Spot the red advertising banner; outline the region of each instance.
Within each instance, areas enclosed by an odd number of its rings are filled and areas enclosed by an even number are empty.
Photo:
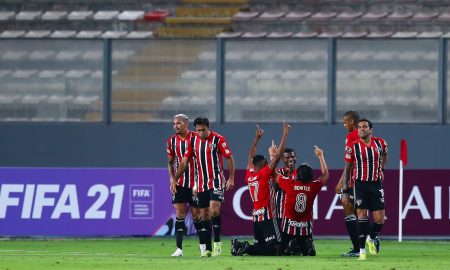
[[[403,204],[403,236],[427,236],[450,237],[450,170],[404,170]],[[237,170],[236,175],[236,184],[234,189],[225,193],[225,203],[222,209],[223,235],[253,235],[251,218],[252,204],[244,178],[246,170]],[[340,204],[339,195],[335,194],[334,188],[343,170],[330,170],[330,179],[327,185],[321,191],[316,199],[314,213],[314,234],[326,236],[346,235],[343,212]],[[386,210],[386,220],[381,234],[387,236],[396,236],[398,232],[398,220],[399,176],[397,170],[386,170],[383,185],[385,194]],[[316,176],[321,172],[316,171]]]

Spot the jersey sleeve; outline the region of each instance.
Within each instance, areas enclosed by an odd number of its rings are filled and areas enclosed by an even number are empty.
[[[388,151],[388,149],[387,142],[383,139],[380,138],[380,141],[382,146],[382,150],[384,155],[387,155]]]
[[[345,162],[352,163],[354,160],[354,143],[349,146],[346,145],[345,149],[344,160]]]
[[[218,148],[220,152],[224,157],[229,158],[232,154],[232,152],[226,140],[222,135],[220,138],[220,139]]]
[[[171,138],[170,137],[167,141],[166,146],[167,153],[169,157],[171,157],[175,156],[175,154],[172,148],[171,142]]]
[[[287,191],[288,190],[290,186],[290,182],[293,180],[289,178],[281,175],[276,176],[278,177],[278,186],[285,191]]]

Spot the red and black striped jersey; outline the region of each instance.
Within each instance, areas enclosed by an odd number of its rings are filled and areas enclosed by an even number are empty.
[[[278,218],[282,218],[285,214],[285,208],[286,194],[284,190],[280,188],[276,183],[275,186],[275,196],[276,214]],[[284,167],[282,168],[277,168],[276,172],[288,178],[290,178],[294,180],[297,178],[297,170],[294,169],[291,173],[289,169],[289,168]]]
[[[354,129],[354,130],[348,133],[345,140],[345,150],[344,155],[347,155],[347,149],[349,149],[352,147],[353,143],[360,140],[360,138],[358,134],[358,130],[356,129]],[[352,188],[354,183],[353,172],[350,179],[350,180],[348,183],[348,187]]]
[[[261,169],[256,173],[254,166],[247,168],[245,179],[248,185],[249,191],[254,205],[253,214],[253,221],[261,221],[271,219],[273,218],[275,213],[273,197],[274,197],[274,189],[271,183],[272,170],[270,169],[269,165],[267,165]]]
[[[284,218],[285,217],[294,221],[300,222],[313,221],[313,207],[314,201],[317,195],[320,191],[324,184],[318,179],[311,182],[305,183],[297,180],[293,180],[289,178],[278,176],[278,183],[281,188],[286,192],[286,201],[285,205],[286,209]]]
[[[168,156],[170,157],[174,157],[174,163],[173,170],[175,175],[180,164],[183,158],[189,143],[190,138],[195,135],[196,132],[188,131],[188,135],[185,140],[176,134],[172,135],[167,141],[166,147]],[[195,183],[195,170],[194,161],[192,158],[188,163],[186,170],[177,181],[177,185],[183,187],[188,188],[192,188]]]
[[[387,144],[384,139],[377,137],[371,136],[371,141],[369,146],[366,146],[364,142],[360,140],[354,142],[352,146],[346,150],[345,161],[349,163],[353,163],[354,167],[352,179],[353,178],[357,181],[382,181],[384,177],[381,165],[382,161],[382,156],[387,154],[388,149]]]
[[[215,132],[211,131],[208,138],[204,140],[198,135],[193,136],[189,142],[189,145],[184,156],[190,159],[190,160],[195,159],[195,163],[197,175],[196,179],[197,183],[198,192],[203,192],[212,189],[223,189],[225,180],[222,157],[229,158],[232,154],[232,153],[225,138],[221,135]]]

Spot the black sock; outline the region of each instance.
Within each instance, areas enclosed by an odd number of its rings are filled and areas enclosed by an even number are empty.
[[[182,249],[182,246],[183,238],[185,231],[185,220],[183,219],[176,218],[175,227],[176,242],[177,248]]]
[[[193,223],[196,230],[196,233],[199,238],[199,242],[200,244],[204,244],[203,237],[202,237],[200,232],[201,228],[201,220],[193,220]]]
[[[359,243],[358,236],[357,221],[355,215],[350,215],[345,217],[345,224],[353,246],[353,250],[358,251],[359,251]]]
[[[365,243],[366,239],[369,229],[369,224],[368,219],[359,219],[358,222],[358,231],[359,247],[361,248],[365,248]]]
[[[212,217],[212,224],[214,235],[214,242],[220,242],[221,224],[221,216],[219,215],[215,217]]]
[[[371,239],[375,239],[379,234],[383,226],[383,224],[375,223],[373,223],[371,227],[370,236]]]
[[[212,251],[211,236],[211,230],[212,232],[211,224],[211,220],[203,220],[202,223],[202,230],[204,243],[206,244],[206,250],[211,251]]]

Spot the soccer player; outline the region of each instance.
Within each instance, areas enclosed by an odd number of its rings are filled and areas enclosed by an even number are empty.
[[[278,174],[275,178],[275,180],[281,188],[285,191],[286,195],[285,211],[282,223],[282,230],[285,237],[285,255],[292,255],[315,256],[316,252],[314,247],[312,230],[313,228],[313,207],[314,201],[323,186],[327,183],[329,176],[327,167],[323,153],[323,150],[315,145],[315,154],[320,161],[321,175],[318,179],[314,180],[313,175],[313,170],[308,164],[301,164],[297,170],[297,180]]]
[[[283,123],[283,131],[280,145],[274,157],[269,164],[263,155],[256,155],[257,145],[264,132],[258,125],[255,137],[249,152],[246,176],[245,177],[254,206],[253,215],[254,241],[254,245],[251,245],[247,242],[241,243],[234,239],[232,241],[232,255],[236,256],[240,256],[244,254],[253,255],[281,255],[281,235],[277,223],[273,200],[274,190],[271,180],[277,165],[280,160],[284,149],[289,127],[288,123]]]
[[[341,254],[341,256],[355,257],[359,257],[359,248],[357,230],[357,220],[355,214],[354,201],[354,197],[353,188],[354,180],[355,179],[351,178],[347,189],[343,190],[343,181],[344,171],[339,181],[335,188],[337,194],[341,194],[341,200],[343,208],[345,219],[345,223],[347,231],[353,246],[349,252]],[[355,111],[347,111],[343,117],[343,123],[344,127],[348,132],[345,142],[345,151],[348,151],[351,147],[354,141],[358,141],[360,139],[358,135],[357,124],[359,118],[359,114]]]
[[[283,164],[284,162],[284,167],[276,169],[276,172],[286,177],[293,179],[297,179],[296,160],[296,155],[295,151],[291,148],[285,148],[282,156]],[[281,228],[282,217],[284,216],[285,208],[285,193],[275,182],[275,198],[276,212],[278,224]],[[268,149],[271,161],[274,158],[276,153],[277,147],[272,139],[272,144]]]
[[[173,117],[173,127],[175,134],[168,138],[166,146],[168,159],[168,171],[170,179],[170,190],[172,194],[172,202],[174,206],[176,215],[175,230],[177,248],[171,256],[183,256],[182,245],[183,239],[186,229],[185,220],[188,208],[187,209],[187,204],[189,204],[195,228],[198,230],[200,223],[199,209],[197,207],[197,200],[192,190],[194,186],[195,182],[194,160],[191,160],[187,165],[187,169],[177,181],[175,177],[175,173],[180,164],[183,157],[186,151],[187,145],[192,136],[195,136],[195,133],[189,130],[188,127],[189,121],[187,116],[183,114],[178,114]]]
[[[345,155],[346,165],[344,172],[344,176],[343,189],[346,189],[351,178],[350,174],[353,172],[353,177],[355,180],[354,194],[358,218],[358,233],[360,253],[358,260],[366,260],[366,255],[365,244],[367,242],[370,254],[375,255],[379,252],[379,242],[375,241],[381,230],[384,224],[385,212],[384,192],[382,184],[384,177],[383,173],[387,160],[387,144],[385,140],[381,138],[373,136],[372,131],[373,126],[372,122],[366,119],[360,119],[358,122],[358,133],[360,140],[354,142],[352,146],[347,150]],[[374,222],[370,227],[368,218],[368,210],[371,211]]]
[[[221,224],[221,220],[220,211],[221,205],[224,201],[224,189],[228,190],[234,188],[234,182],[235,168],[233,156],[225,137],[209,129],[209,120],[204,117],[199,117],[194,120],[194,125],[197,135],[192,137],[188,145],[180,166],[176,174],[176,178],[180,177],[187,167],[187,165],[193,158],[195,161],[197,174],[196,183],[196,188],[198,199],[198,207],[200,208],[201,224],[199,234],[201,245],[200,244],[201,257],[220,256],[222,243],[220,242]],[[225,182],[222,156],[227,159],[229,172],[229,179]],[[214,249],[212,253],[211,236],[211,223],[214,231]]]

